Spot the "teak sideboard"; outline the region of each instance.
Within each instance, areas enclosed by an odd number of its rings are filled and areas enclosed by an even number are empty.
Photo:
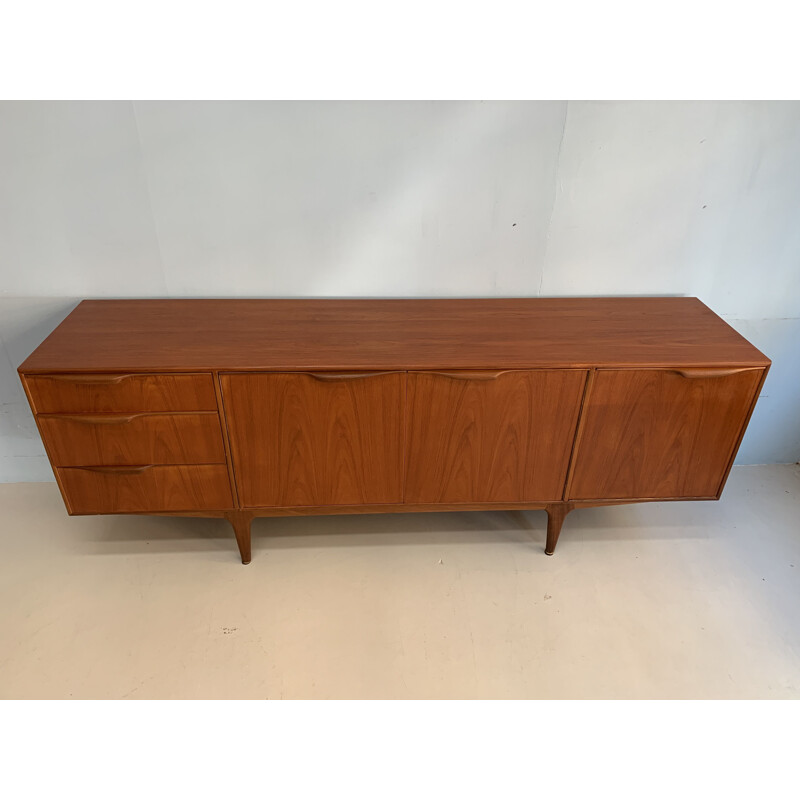
[[[548,516],[546,554],[554,551],[564,517],[572,508],[657,500],[718,500],[771,361],[696,298],[653,298],[185,300],[87,300],[80,303],[18,370],[69,514],[145,514],[222,517],[232,522],[243,563],[251,561],[250,522],[256,516],[503,509],[545,509]]]

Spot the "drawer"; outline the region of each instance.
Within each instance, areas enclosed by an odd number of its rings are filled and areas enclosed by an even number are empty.
[[[225,463],[226,457],[218,415],[214,412],[180,413],[142,412],[131,414],[46,414],[38,416],[39,426],[54,466],[207,464]]]
[[[228,472],[225,465],[182,465],[175,466],[107,467],[80,467],[58,468],[57,472],[65,495],[70,513],[75,514],[217,510],[233,508]]]
[[[197,411],[217,411],[217,406],[213,380],[211,373],[192,374],[77,374],[27,376],[26,381],[36,413],[83,412]]]

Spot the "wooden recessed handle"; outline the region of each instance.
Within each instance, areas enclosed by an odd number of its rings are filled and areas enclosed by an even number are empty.
[[[433,374],[459,380],[493,380],[509,370],[463,370],[461,371],[432,371],[427,374]]]
[[[686,378],[709,378],[724,377],[752,370],[756,368],[745,367],[747,368],[717,369],[719,368],[696,368],[676,369],[672,371]]]
[[[104,385],[117,384],[123,380],[134,376],[130,374],[114,375],[50,375],[44,376],[51,380],[75,383]]]
[[[153,465],[144,465],[142,466],[89,466],[78,467],[76,468],[99,473],[120,474],[140,474],[152,468]]]
[[[306,372],[302,373],[320,381],[329,381],[350,380],[374,377],[401,373],[401,370],[392,370],[394,371],[371,372]]]
[[[40,415],[41,418],[52,419],[57,419],[87,424],[103,424],[107,425],[124,424],[128,423],[137,418],[148,415],[147,412],[124,415],[106,414],[91,415],[93,414],[48,414]]]

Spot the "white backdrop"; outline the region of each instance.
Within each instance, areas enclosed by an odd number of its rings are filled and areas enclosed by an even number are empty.
[[[0,481],[53,479],[14,370],[82,297],[253,296],[497,296],[695,294],[771,357],[774,364],[739,454],[738,463],[795,462],[800,458],[800,102],[347,102],[159,103],[143,102],[0,103]]]

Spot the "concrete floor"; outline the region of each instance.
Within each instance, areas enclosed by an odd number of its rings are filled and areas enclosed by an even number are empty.
[[[255,520],[252,565],[241,566],[228,524],[217,520],[140,517],[67,517],[55,484],[0,484],[0,698],[800,698],[800,466],[735,467],[721,502],[669,503],[574,511],[567,519],[555,557],[544,556],[545,512],[490,512]]]

